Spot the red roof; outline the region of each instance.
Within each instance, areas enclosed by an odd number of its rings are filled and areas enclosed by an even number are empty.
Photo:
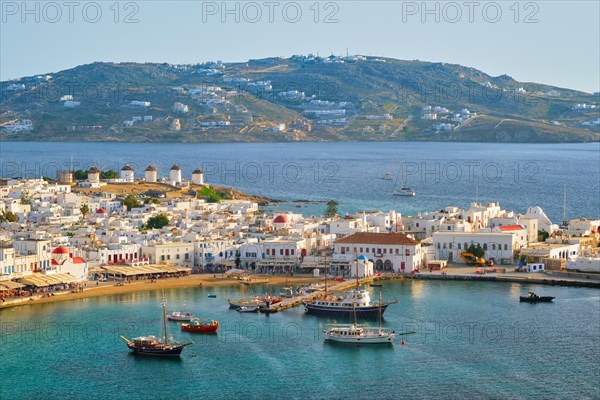
[[[287,217],[284,215],[278,215],[273,221],[273,223],[287,223],[288,221]]]
[[[502,231],[509,231],[520,230],[524,229],[522,226],[518,225],[509,225],[507,226],[499,226],[499,229]]]
[[[382,233],[360,232],[337,240],[334,243],[357,244],[391,245],[415,245],[420,243],[402,233]]]
[[[69,254],[69,250],[66,248],[62,246],[60,246],[58,247],[52,251],[52,254]]]
[[[101,208],[99,208],[96,212],[96,214],[107,214],[107,211],[105,209]]]
[[[84,258],[79,257],[73,257],[72,261],[77,264],[79,263],[83,263],[86,262],[82,259]]]

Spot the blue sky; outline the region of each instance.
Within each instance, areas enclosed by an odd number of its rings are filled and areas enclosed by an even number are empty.
[[[531,81],[592,92],[600,90],[600,1],[558,1],[516,2],[512,1],[475,1],[469,7],[465,1],[449,2],[413,2],[389,1],[285,1],[227,2],[230,13],[224,12],[222,1],[138,1],[118,3],[118,15],[113,1],[75,1],[75,6],[65,6],[61,0],[49,6],[47,2],[29,2],[25,11],[21,1],[2,1],[0,35],[0,76],[2,80],[47,72],[53,72],[96,61],[120,61],[192,63],[210,60],[235,61],[272,56],[287,56],[312,52],[323,55],[352,53],[455,63],[473,67],[493,75],[507,74],[522,82]]]

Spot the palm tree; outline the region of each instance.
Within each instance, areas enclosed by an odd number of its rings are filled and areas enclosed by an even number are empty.
[[[80,212],[82,213],[84,220],[89,211],[89,206],[87,204],[83,204],[80,208]]]

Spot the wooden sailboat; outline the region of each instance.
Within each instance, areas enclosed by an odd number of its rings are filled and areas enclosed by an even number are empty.
[[[166,299],[163,291],[162,309],[163,319],[163,338],[158,338],[154,336],[144,336],[135,338],[130,340],[123,336],[119,336],[126,342],[128,348],[134,352],[134,354],[156,356],[179,356],[184,348],[184,347],[193,343],[185,343],[173,340],[168,338],[166,305]]]
[[[230,308],[237,309],[241,307],[259,307],[265,304],[264,300],[256,296],[250,299],[244,299],[245,286],[243,283],[241,286],[241,299],[239,300],[228,299],[228,301]]]

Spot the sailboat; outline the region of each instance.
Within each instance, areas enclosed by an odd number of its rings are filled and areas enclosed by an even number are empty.
[[[358,325],[356,317],[356,308],[354,304],[354,320],[353,324],[337,324],[329,325],[327,329],[323,330],[324,337],[325,341],[329,341],[346,343],[371,344],[388,344],[393,343],[396,337],[396,332],[387,328],[382,328],[381,295],[381,291],[378,306],[378,328],[371,328],[365,325]]]
[[[259,307],[265,304],[264,300],[257,296],[249,299],[245,299],[244,297],[245,285],[241,284],[241,293],[242,295],[240,300],[227,299],[231,309],[238,309],[242,307]]]
[[[163,338],[158,338],[154,336],[144,336],[135,338],[130,340],[123,336],[119,336],[126,342],[128,348],[134,352],[134,354],[156,356],[179,356],[184,348],[193,343],[184,343],[179,341],[175,341],[171,338],[167,337],[168,333],[167,328],[166,299],[163,291],[162,311],[163,315]]]
[[[406,180],[402,173],[402,178],[400,181],[402,187],[395,189],[393,193],[394,196],[415,196],[417,192],[413,189],[403,185],[406,185]]]

